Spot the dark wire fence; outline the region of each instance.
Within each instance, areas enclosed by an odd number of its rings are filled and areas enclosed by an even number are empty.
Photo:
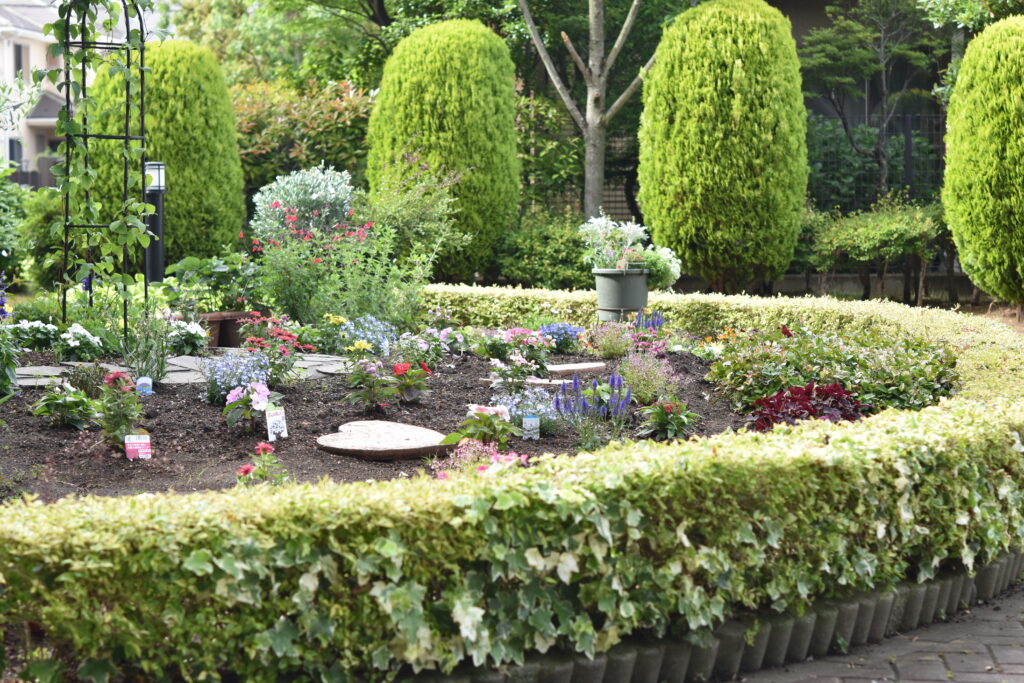
[[[808,194],[819,210],[838,209],[844,213],[869,209],[878,198],[879,165],[869,156],[858,152],[852,145],[839,120],[812,114],[808,122],[808,159],[810,170]],[[900,114],[893,117],[886,127],[884,148],[889,165],[887,185],[891,191],[901,190],[912,200],[925,202],[937,200],[942,183],[944,150],[945,117],[941,115]],[[635,137],[616,137],[608,139],[606,178],[603,199],[604,212],[617,220],[642,219],[636,200],[637,185],[636,178],[637,144]],[[861,116],[848,118],[852,136],[863,149],[870,150],[874,147],[878,129],[874,122]]]

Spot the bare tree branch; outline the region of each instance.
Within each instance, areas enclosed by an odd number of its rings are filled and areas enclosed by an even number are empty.
[[[571,56],[582,74],[585,82],[589,86],[595,85],[590,70],[586,67],[568,35],[562,31],[561,36],[564,43]]]
[[[623,48],[639,10],[641,0],[633,0],[626,18],[607,57],[604,70],[604,73],[610,73],[619,54]]]
[[[621,109],[638,88],[643,78],[653,65],[655,60],[655,55],[652,55],[634,79],[607,110],[602,117],[603,124],[607,124]]]
[[[582,132],[586,130],[586,123],[578,108],[561,77],[558,73],[550,56],[541,38],[527,4],[526,0],[517,0],[523,14],[524,20],[535,47],[555,88],[573,119]]]

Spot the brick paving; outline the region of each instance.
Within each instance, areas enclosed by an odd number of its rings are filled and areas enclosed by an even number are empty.
[[[860,647],[843,656],[831,656],[817,660],[758,672],[743,678],[750,683],[801,683],[814,681],[825,683],[869,683],[873,681],[901,681],[905,683],[1024,683],[1024,591],[1019,586],[986,605],[980,605],[946,623],[939,623],[888,639],[879,644]]]

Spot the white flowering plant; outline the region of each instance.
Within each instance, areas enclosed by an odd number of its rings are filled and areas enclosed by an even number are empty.
[[[176,355],[196,355],[207,346],[207,331],[199,322],[188,322],[181,320],[171,320],[168,335],[172,352]]]
[[[37,351],[51,349],[59,339],[59,328],[55,325],[37,320],[22,320],[8,326],[8,330],[15,343],[24,348]]]
[[[105,350],[101,338],[93,334],[78,323],[73,323],[64,333],[60,334],[53,348],[56,355],[60,358],[87,362],[96,360],[102,356]]]
[[[591,218],[579,228],[579,233],[584,242],[583,260],[596,268],[612,268],[621,269],[628,268],[631,264],[643,261],[644,252],[643,243],[647,237],[647,229],[642,225],[632,222],[618,222],[604,215]]]

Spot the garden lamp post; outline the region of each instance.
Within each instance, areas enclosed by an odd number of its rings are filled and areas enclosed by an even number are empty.
[[[146,217],[147,228],[155,237],[145,249],[145,269],[147,282],[159,282],[163,280],[165,264],[164,227],[164,196],[166,191],[165,170],[165,163],[146,161],[144,170],[148,180],[145,189],[145,201],[155,206],[155,212]]]

